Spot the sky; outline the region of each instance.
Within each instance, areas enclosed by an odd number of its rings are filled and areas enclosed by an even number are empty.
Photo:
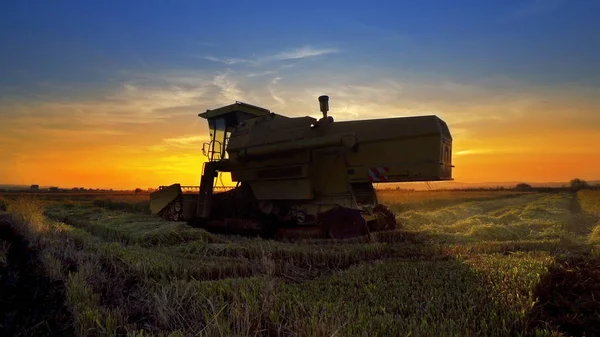
[[[111,1],[42,1],[25,0],[0,2],[0,183],[113,188],[146,188],[178,182],[184,185],[198,185],[203,158],[200,149],[208,134],[207,123],[196,114],[241,100],[289,116],[320,116],[317,96],[330,95],[330,113],[337,121],[435,114],[447,122],[453,137],[454,179],[460,182],[524,181],[531,182],[567,181],[576,177],[589,180],[600,179],[600,19],[600,1],[592,0],[335,1],[231,1],[217,0]]]

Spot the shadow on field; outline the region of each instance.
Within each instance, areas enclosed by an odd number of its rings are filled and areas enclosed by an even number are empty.
[[[532,291],[536,302],[528,316],[528,324],[531,329],[540,329],[557,330],[570,336],[600,336],[600,257],[595,256],[585,247],[578,243],[569,249],[567,254],[555,254],[555,262]],[[569,206],[571,217],[570,221],[564,224],[564,229],[576,235],[588,235],[594,223],[593,217],[583,211],[576,193],[573,193]]]
[[[270,316],[268,323],[273,331],[295,333],[302,331],[311,331],[310,335],[330,335],[338,333],[345,336],[364,335],[367,331],[379,336],[401,336],[405,335],[426,336],[509,336],[519,334],[525,327],[520,312],[529,304],[519,300],[515,294],[527,293],[529,283],[518,281],[527,277],[521,270],[518,277],[513,278],[502,271],[503,258],[482,258],[468,264],[461,260],[450,257],[445,260],[386,260],[360,264],[320,278],[285,287],[284,292],[277,294],[276,313],[285,313],[282,317]]]
[[[572,193],[572,197],[569,206],[569,210],[571,214],[571,221],[567,224],[565,224],[565,229],[574,233],[578,235],[586,235],[590,233],[596,221],[593,216],[584,212],[583,211],[576,193]]]
[[[553,328],[572,336],[600,336],[600,258],[589,255],[580,255],[557,259],[557,263],[550,268],[548,272],[534,289],[534,296],[537,300],[529,315],[529,325],[533,328]]]
[[[36,252],[29,249],[26,241],[13,232],[8,216],[0,215],[0,240],[10,242],[10,249],[7,255],[7,265],[0,268],[0,335],[7,336],[23,335],[28,336],[34,335],[53,336],[73,336],[70,324],[71,320],[68,311],[64,305],[64,288],[61,282],[52,282],[41,275],[41,267],[38,262]]]

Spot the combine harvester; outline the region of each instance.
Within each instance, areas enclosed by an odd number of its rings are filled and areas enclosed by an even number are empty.
[[[191,225],[225,233],[243,234],[258,233],[267,237],[312,236],[341,239],[367,235],[371,232],[396,229],[395,214],[379,202],[372,183],[408,182],[452,180],[452,138],[446,123],[435,115],[335,122],[329,115],[329,96],[320,96],[318,100],[323,117],[318,120],[309,116],[292,118],[277,114],[263,108],[239,102],[199,114],[208,121],[211,141],[203,145],[203,152],[209,161],[204,163],[198,194],[183,193],[181,184],[162,187],[150,195],[151,212],[171,221],[186,221]],[[223,193],[216,190],[215,183],[221,173],[228,173],[237,186]]]

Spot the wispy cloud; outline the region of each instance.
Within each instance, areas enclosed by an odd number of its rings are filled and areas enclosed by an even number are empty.
[[[459,156],[467,155],[482,154],[487,154],[496,152],[500,152],[496,150],[498,149],[481,148],[479,149],[470,149],[457,151],[453,154]]]
[[[239,100],[243,97],[243,93],[238,87],[237,83],[231,76],[231,72],[227,71],[229,72],[222,73],[214,77],[213,84],[220,89],[223,96],[230,101],[234,101]]]
[[[270,62],[291,60],[295,60],[318,57],[319,56],[340,52],[340,50],[333,48],[315,48],[309,45],[307,45],[302,47],[285,50],[269,55],[264,55],[250,59],[246,58],[216,57],[211,55],[203,57],[204,59],[229,65],[243,64],[256,66],[265,64]]]
[[[263,72],[249,73],[245,76],[250,78],[262,76],[276,74],[283,70],[289,69],[295,67],[296,63],[288,63],[274,69],[270,70],[262,71]]]
[[[300,48],[284,51],[271,56],[266,59],[279,60],[291,60],[300,59],[319,56],[339,52],[339,49],[329,48],[320,49],[316,48],[312,48],[311,46],[305,46]]]
[[[256,77],[269,75],[277,73],[278,72],[273,70],[269,70],[267,71],[260,72],[254,73],[250,73],[245,76],[247,77]]]
[[[244,64],[255,64],[258,62],[247,59],[236,58],[224,57],[204,56],[203,58],[210,61],[219,62],[227,65]]]
[[[186,136],[167,138],[163,139],[166,143],[173,146],[177,146],[188,147],[193,145],[195,146],[200,144],[208,140],[208,136],[192,135],[186,135]]]
[[[286,102],[285,101],[280,95],[277,91],[276,87],[277,83],[281,80],[281,77],[275,77],[270,83],[268,87],[268,89],[272,98],[282,106],[285,106]]]

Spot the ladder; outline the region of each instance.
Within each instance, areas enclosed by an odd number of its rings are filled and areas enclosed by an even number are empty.
[[[217,175],[217,166],[218,162],[205,162],[203,166],[203,171],[200,183],[200,187],[199,192],[197,208],[197,217],[206,219],[210,216],[211,202],[213,194],[214,182]]]

